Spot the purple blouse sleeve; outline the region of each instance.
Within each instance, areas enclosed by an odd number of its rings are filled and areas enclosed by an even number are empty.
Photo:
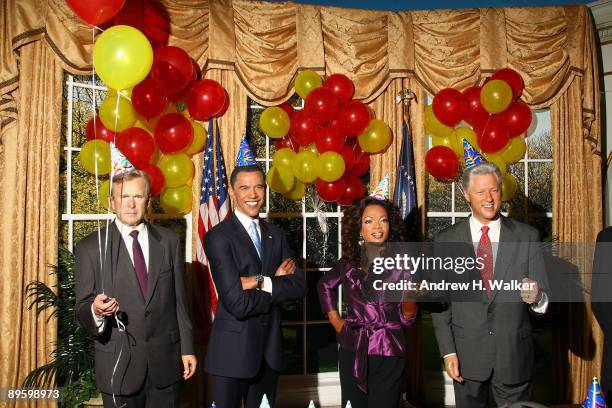
[[[338,310],[337,304],[338,300],[337,288],[341,281],[341,272],[342,268],[339,261],[333,268],[325,273],[320,279],[317,285],[317,289],[322,311],[326,313],[332,310]]]

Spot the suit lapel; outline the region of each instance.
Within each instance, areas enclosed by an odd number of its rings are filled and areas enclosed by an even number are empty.
[[[137,298],[144,300],[140,287],[133,264],[130,258],[127,248],[120,231],[113,221],[113,227],[112,253],[113,271],[112,275],[113,285],[113,291],[117,293],[116,286],[126,284],[132,287],[132,291],[137,291],[141,295]]]
[[[506,276],[510,264],[517,256],[516,252],[518,239],[515,236],[515,231],[511,222],[505,216],[501,216],[501,221],[499,242],[497,245],[497,252],[493,275],[493,279],[497,281],[504,280],[505,274]],[[493,291],[493,295],[490,301],[493,301],[499,291],[499,289]]]
[[[237,232],[237,237],[242,243],[253,260],[255,261],[261,271],[262,265],[262,261],[260,258],[248,232],[245,229],[243,225],[234,213],[229,217],[235,225],[235,229]],[[265,247],[261,250],[265,255]],[[260,220],[260,229],[262,224]],[[262,236],[263,234],[263,228],[262,230]],[[262,242],[263,245],[263,239]]]
[[[262,267],[262,274],[267,275],[268,269],[269,264],[272,253],[273,243],[273,237],[266,221],[260,220],[261,237],[262,245],[263,258]]]
[[[161,237],[157,230],[156,231],[152,225],[147,224],[149,251],[148,273],[147,292],[147,297],[145,306],[148,306],[151,300],[157,284],[160,272],[161,266],[163,264],[164,256],[164,249],[161,243]]]

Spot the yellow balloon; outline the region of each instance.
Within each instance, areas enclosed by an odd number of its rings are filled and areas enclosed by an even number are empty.
[[[391,145],[393,139],[390,127],[382,120],[378,119],[372,119],[368,126],[358,137],[358,143],[363,151],[373,154],[382,153]]]
[[[294,176],[300,181],[304,183],[310,183],[316,180],[319,176],[319,163],[317,155],[309,151],[304,150],[298,153],[293,161],[292,168]]]
[[[165,179],[166,187],[175,188],[186,184],[189,180],[193,178],[194,172],[194,166],[189,156],[183,153],[178,153],[174,154],[162,155],[157,164],[163,174]]]
[[[282,138],[288,134],[290,126],[290,119],[286,111],[278,107],[267,107],[262,113],[259,120],[260,129],[270,138]]]
[[[101,183],[98,191],[99,203],[101,207],[107,210],[109,209],[109,198],[110,180],[106,179],[108,180],[105,180]]]
[[[153,61],[153,51],[150,43],[144,34],[131,26],[117,25],[107,29],[96,39],[93,52],[94,66],[99,77],[109,88],[120,90],[130,88],[141,82],[147,75],[151,69]]]
[[[512,93],[512,89],[505,80],[492,80],[483,85],[480,95],[480,100],[482,105],[488,113],[494,114],[502,112],[509,106],[512,101],[513,94]]]
[[[272,160],[273,162],[273,166],[285,166],[290,167],[292,163],[295,158],[296,154],[292,149],[286,148],[282,148],[277,151],[273,156]]]
[[[117,131],[115,132],[120,132],[130,127],[135,123],[137,116],[132,104],[126,98],[115,96],[106,98],[99,107],[99,115],[102,122],[107,129]]]
[[[107,96],[110,97],[115,97],[120,94],[123,98],[128,99],[131,103],[131,99],[133,88],[126,89],[120,90],[119,91],[115,89],[110,88],[109,87]]]
[[[306,70],[300,72],[296,77],[294,85],[296,92],[301,98],[305,99],[310,92],[315,89],[321,86],[323,82],[321,76],[315,72],[310,70]]]
[[[440,146],[444,146],[450,148],[457,156],[460,160],[463,156],[463,147],[464,146],[460,145],[455,133],[450,136],[446,137],[442,137],[431,135],[432,141],[432,147]]]
[[[511,175],[507,174],[503,174],[502,183],[502,201],[508,201],[512,199],[516,192],[518,187],[516,179]]]
[[[306,188],[305,184],[299,181],[300,180],[295,180],[295,184],[292,190],[283,196],[291,200],[300,200],[305,196]]]
[[[425,107],[424,117],[425,133],[427,134],[434,135],[440,137],[450,137],[453,132],[453,128],[450,127],[443,124],[436,118],[431,105]]]
[[[507,170],[507,164],[499,153],[484,153],[484,157],[487,161],[497,165],[497,166],[502,174],[502,175],[506,174]]]
[[[268,172],[266,176],[266,182],[270,187],[272,191],[283,194],[288,193],[292,190],[295,185],[295,178],[291,172],[291,169],[287,166],[272,166]]]
[[[308,151],[313,153],[317,155],[319,154],[319,152],[317,148],[315,143],[311,143],[310,145],[306,146],[300,146],[299,151]]]
[[[111,169],[110,144],[104,140],[98,139],[97,139],[86,142],[82,147],[79,156],[80,163],[86,171],[94,175],[96,171],[96,163],[97,165],[97,175],[105,175],[109,173]]]
[[[193,139],[191,145],[184,151],[187,155],[192,156],[200,152],[204,149],[206,143],[207,137],[207,132],[203,126],[197,122],[193,121],[191,123],[193,130]]]
[[[169,214],[174,214],[178,215],[185,214],[191,211],[192,203],[192,189],[188,186],[184,185],[179,187],[167,188],[160,194],[160,203],[165,212]]]
[[[519,135],[511,139],[508,145],[499,153],[505,162],[509,164],[513,164],[524,158],[525,153],[527,148],[525,140],[522,136]]]
[[[343,156],[334,151],[329,151],[324,153],[319,156],[319,178],[327,182],[332,182],[336,181],[342,177],[344,173],[345,169],[345,164]]]

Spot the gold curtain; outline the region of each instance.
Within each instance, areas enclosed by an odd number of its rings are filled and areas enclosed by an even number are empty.
[[[48,313],[36,318],[35,312],[26,309],[31,300],[25,297],[25,288],[32,280],[39,280],[50,286],[56,285],[56,276],[49,274],[48,266],[57,264],[58,242],[59,165],[61,134],[62,80],[63,72],[56,59],[54,53],[44,42],[39,41],[20,48],[20,68],[19,87],[10,94],[19,114],[17,123],[5,130],[0,158],[2,178],[0,188],[1,196],[0,227],[4,235],[0,243],[0,268],[3,272],[0,276],[0,323],[3,339],[0,343],[0,383],[8,387],[19,386],[27,374],[36,367],[47,363],[56,340],[56,319],[49,319]]]
[[[401,107],[394,103],[395,93],[407,87],[417,94],[420,103],[411,105],[411,128],[413,135],[419,209],[424,217],[426,188],[423,158],[425,153],[422,118],[425,92],[431,95],[445,87],[464,88],[481,82],[497,68],[509,66],[519,72],[525,81],[524,100],[533,108],[551,107],[553,115],[554,163],[553,194],[554,234],[564,241],[592,242],[602,223],[599,110],[597,56],[590,13],[586,6],[446,10],[405,12],[380,12],[323,7],[290,3],[237,0],[161,0],[171,23],[170,44],[182,47],[230,92],[231,108],[219,124],[227,169],[230,173],[239,139],[244,133],[247,95],[260,104],[273,105],[289,99],[293,92],[293,81],[299,70],[312,69],[322,74],[344,73],[356,83],[355,97],[369,103],[379,117],[389,122],[395,136],[394,144],[385,154],[373,157],[371,168],[372,184],[388,172],[394,180],[401,132]],[[17,310],[23,311],[23,298],[12,298],[33,275],[33,259],[41,263],[35,273],[41,273],[41,265],[55,261],[58,229],[48,223],[57,221],[57,163],[59,140],[59,115],[53,118],[46,112],[60,108],[61,67],[73,73],[87,73],[91,68],[92,34],[62,0],[6,0],[0,4],[0,108],[0,177],[5,198],[3,215],[7,233],[1,244],[7,283],[0,291],[9,292],[2,301],[21,299]],[[29,327],[6,324],[22,317],[17,311],[9,308],[17,317],[3,319],[4,329],[15,341],[3,342],[0,364],[0,373],[14,375],[33,361],[31,347],[21,337]],[[573,387],[581,387],[585,378],[597,370],[597,355],[588,361],[569,354],[568,359]],[[594,342],[601,348],[601,337],[588,312],[586,327],[593,327]],[[583,158],[572,171],[564,164],[576,154]],[[30,192],[38,184],[51,194],[39,195]],[[34,147],[53,154],[35,158]],[[38,242],[51,243],[38,253]],[[572,391],[568,398],[577,402],[577,391]],[[47,228],[42,236],[38,228],[43,222]],[[196,203],[200,195],[196,186],[193,197]],[[46,348],[52,341],[51,336],[43,341]],[[49,64],[55,55],[53,69]]]

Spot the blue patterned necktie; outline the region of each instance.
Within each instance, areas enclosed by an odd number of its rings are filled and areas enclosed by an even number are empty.
[[[254,245],[261,260],[262,256],[262,245],[260,237],[257,229],[257,225],[256,221],[252,221],[252,222],[249,229],[249,234]]]

